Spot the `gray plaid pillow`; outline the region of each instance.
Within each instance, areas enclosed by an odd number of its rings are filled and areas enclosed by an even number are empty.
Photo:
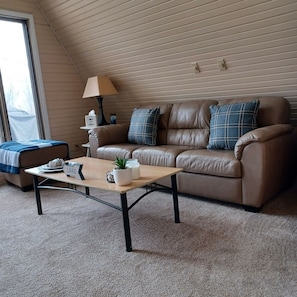
[[[257,128],[256,118],[260,102],[257,100],[248,102],[231,104],[227,105],[214,105],[210,106],[211,117],[210,124],[210,132],[209,143],[207,147],[209,149],[226,149],[230,150],[234,148],[237,141],[242,135],[256,128]]]
[[[128,141],[131,143],[151,145],[156,145],[157,134],[158,122],[160,115],[160,107],[150,109],[134,109],[131,117],[129,129],[128,134]]]

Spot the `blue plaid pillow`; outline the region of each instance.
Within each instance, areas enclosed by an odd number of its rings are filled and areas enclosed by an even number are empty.
[[[233,150],[239,137],[251,130],[257,128],[256,118],[260,102],[258,100],[254,100],[254,101],[242,103],[238,103],[226,105],[214,105],[210,106],[211,117],[210,124],[210,132],[209,143],[207,147],[209,149],[226,149]]]
[[[132,143],[141,144],[152,145],[156,145],[157,134],[158,122],[160,115],[160,107],[150,109],[134,109],[131,117],[129,130],[128,133],[128,141]]]

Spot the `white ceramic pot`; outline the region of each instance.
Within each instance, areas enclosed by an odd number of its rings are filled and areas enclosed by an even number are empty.
[[[114,180],[116,184],[121,186],[128,185],[132,182],[132,170],[131,168],[128,168],[124,169],[113,169],[113,172]]]

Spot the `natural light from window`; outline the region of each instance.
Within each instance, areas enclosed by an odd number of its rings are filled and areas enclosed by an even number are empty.
[[[7,112],[8,116],[12,140],[19,140],[38,139],[39,135],[36,114],[35,104],[33,90],[31,81],[32,77],[30,70],[30,59],[28,62],[28,57],[30,57],[30,53],[28,53],[28,44],[25,38],[23,23],[19,22],[0,20],[0,35],[1,39],[0,54],[0,68]]]

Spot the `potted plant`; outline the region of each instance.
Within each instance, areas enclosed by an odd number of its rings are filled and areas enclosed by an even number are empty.
[[[117,156],[115,162],[114,160],[114,165],[116,166],[113,170],[113,172],[114,180],[116,184],[121,186],[130,184],[132,181],[132,169],[128,167],[127,166],[127,159],[118,157]]]

